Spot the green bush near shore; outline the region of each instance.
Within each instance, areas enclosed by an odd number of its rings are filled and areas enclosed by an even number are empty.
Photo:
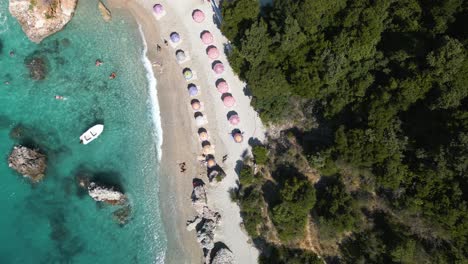
[[[468,137],[468,5],[462,0],[435,1],[415,0],[348,1],[342,0],[275,0],[272,5],[258,8],[258,2],[253,0],[224,1],[222,31],[231,40],[232,50],[228,55],[231,66],[248,85],[248,92],[252,94],[252,104],[266,124],[279,124],[286,129],[278,133],[282,137],[268,141],[269,160],[261,149],[253,150],[255,160],[272,174],[282,165],[295,166],[304,173],[310,173],[301,162],[306,159],[324,176],[336,177],[336,181],[328,182],[321,178],[310,191],[316,189],[318,200],[311,213],[296,208],[299,203],[287,201],[282,197],[268,206],[268,212],[285,247],[294,247],[289,240],[301,232],[293,232],[291,225],[303,224],[304,215],[309,216],[319,229],[320,243],[335,243],[339,250],[324,251],[323,255],[349,263],[464,263],[468,261],[468,217],[467,203]],[[260,187],[252,177],[245,177],[244,184],[253,186],[267,195],[266,191],[282,192],[289,185],[273,184]],[[301,163],[285,164],[284,153],[291,153],[290,159]]]

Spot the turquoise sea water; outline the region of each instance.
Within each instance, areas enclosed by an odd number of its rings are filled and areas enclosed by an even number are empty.
[[[146,70],[142,63],[143,45],[135,22],[126,18],[125,14],[113,13],[112,23],[103,23],[94,1],[80,1],[74,18],[64,30],[48,38],[38,45],[29,41],[14,18],[8,14],[8,0],[0,0],[0,221],[0,263],[160,263],[164,258],[166,243],[159,209],[158,190],[158,134],[153,116]],[[76,185],[75,176],[82,173],[118,184],[125,190],[132,207],[132,220],[122,228],[112,219],[112,212],[118,208],[96,204],[87,194],[80,193]],[[13,146],[19,143],[37,146],[48,155],[48,166],[44,180],[37,184],[33,184],[8,168],[7,158]],[[23,62],[31,55],[45,57],[48,68],[47,79],[40,81],[32,80]],[[99,121],[105,124],[104,134],[86,146],[78,144],[80,134]],[[19,137],[12,137],[9,132],[19,127]],[[105,62],[101,67],[96,67],[94,62],[98,58]],[[107,78],[114,70],[118,77],[112,81]],[[67,100],[54,100],[55,95],[65,96]],[[8,55],[12,49],[15,53],[14,58]]]

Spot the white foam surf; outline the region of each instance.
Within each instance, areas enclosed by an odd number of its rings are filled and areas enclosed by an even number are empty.
[[[157,155],[159,161],[161,161],[162,153],[162,147],[161,149],[163,138],[163,133],[161,125],[161,120],[159,104],[157,94],[157,80],[154,76],[152,65],[147,55],[148,48],[146,40],[143,33],[142,26],[138,24],[139,31],[142,38],[143,46],[142,61],[146,70],[146,78],[147,76],[149,86],[148,86],[150,97],[151,113],[153,121],[154,129],[154,136],[156,137]]]

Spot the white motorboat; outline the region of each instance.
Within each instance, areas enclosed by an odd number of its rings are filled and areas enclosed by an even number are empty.
[[[90,128],[84,133],[80,136],[80,143],[85,145],[89,143],[95,139],[103,132],[104,126],[105,125],[99,124],[96,125]]]

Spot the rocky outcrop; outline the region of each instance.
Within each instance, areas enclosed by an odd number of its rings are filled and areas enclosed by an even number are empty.
[[[216,254],[213,258],[211,262],[211,264],[233,264],[234,262],[234,256],[230,250],[226,248],[222,248],[216,252]]]
[[[76,7],[77,0],[9,0],[9,10],[13,17],[17,19],[24,31],[31,41],[38,43],[42,41],[45,38],[61,30],[71,19]]]
[[[113,212],[113,217],[116,222],[120,225],[122,226],[128,223],[130,219],[131,215],[131,209],[130,205],[127,205]]]
[[[104,20],[104,21],[109,22],[111,19],[112,18],[111,13],[104,4],[100,1],[99,0],[98,7],[98,8]]]
[[[42,57],[38,56],[33,56],[25,59],[25,64],[29,71],[31,79],[36,80],[36,81],[45,79],[47,74],[47,64],[46,60]]]
[[[126,196],[122,193],[118,191],[114,190],[115,189],[111,187],[101,186],[94,182],[90,182],[88,186],[88,192],[89,194],[95,201],[102,202],[113,205],[117,205],[124,204],[126,200]]]
[[[194,186],[191,197],[192,199],[192,204],[197,214],[192,220],[188,220],[186,224],[188,231],[196,230],[196,234],[197,240],[200,245],[204,251],[206,259],[206,263],[209,263],[209,254],[215,245],[215,230],[220,223],[221,215],[217,212],[209,208],[207,204],[206,192],[203,184],[196,183]]]
[[[19,145],[14,147],[8,159],[9,167],[15,170],[19,173],[26,177],[30,178],[34,182],[38,182],[44,177],[44,173],[46,169],[46,156],[42,154],[37,150],[35,150]]]

